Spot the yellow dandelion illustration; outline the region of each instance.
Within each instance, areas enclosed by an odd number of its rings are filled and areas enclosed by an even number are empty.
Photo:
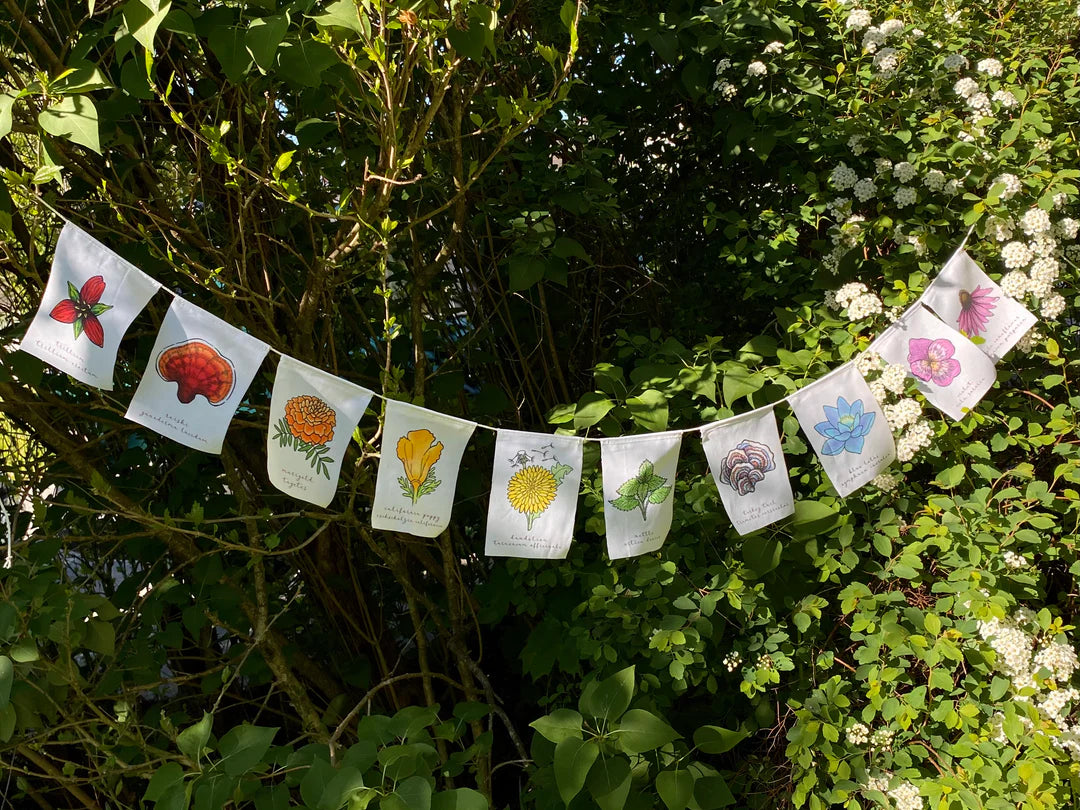
[[[528,531],[532,528],[533,521],[550,506],[556,496],[558,485],[555,475],[548,469],[538,466],[528,466],[516,472],[508,483],[507,496],[512,508],[526,516],[528,520]]]

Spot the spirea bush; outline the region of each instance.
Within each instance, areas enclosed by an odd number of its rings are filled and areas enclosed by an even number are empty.
[[[580,545],[558,574],[526,562],[508,564],[514,583],[530,594],[519,606],[528,614],[566,587],[583,587],[588,598],[541,618],[523,658],[535,675],[581,664],[587,679],[636,661],[647,706],[687,733],[650,758],[628,757],[638,783],[648,774],[666,807],[885,807],[897,810],[1072,807],[1080,798],[1080,720],[1075,629],[1080,467],[1071,372],[1080,356],[1076,349],[1077,207],[1077,9],[1069,3],[978,5],[785,2],[769,6],[730,2],[704,8],[678,34],[686,50],[701,49],[714,77],[701,103],[730,122],[723,148],[732,173],[755,161],[777,166],[775,196],[748,197],[739,208],[706,205],[705,223],[721,244],[719,261],[742,275],[746,300],[776,296],[775,319],[737,349],[715,337],[689,349],[670,340],[625,334],[612,363],[595,368],[596,391],[551,415],[557,427],[606,435],[695,425],[768,404],[850,359],[866,376],[897,438],[898,460],[869,487],[844,501],[828,485],[786,407],[778,412],[798,503],[794,520],[742,539],[728,526],[700,456],[687,447],[682,465],[698,465],[677,486],[682,506],[661,556],[611,565]],[[866,348],[921,292],[964,241],[970,254],[1041,322],[998,367],[997,383],[977,410],[953,424],[916,394],[903,367],[886,365]],[[733,797],[702,789],[674,796],[666,785],[680,772],[700,781],[699,759],[718,767]],[[688,733],[705,718],[748,737],[721,757]],[[597,476],[585,497],[589,529],[603,534],[602,495]],[[616,759],[620,750],[602,730],[595,739]],[[555,756],[555,783],[573,779]],[[651,397],[663,404],[662,418],[641,406]]]

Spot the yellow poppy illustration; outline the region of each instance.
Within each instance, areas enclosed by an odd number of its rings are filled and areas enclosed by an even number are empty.
[[[528,463],[540,455],[540,451],[534,451],[533,458],[523,452],[510,461],[512,465],[522,467],[510,477],[507,487],[507,499],[514,510],[525,515],[527,519],[527,530],[531,530],[536,519],[551,506],[555,499],[559,485],[572,469],[569,465],[562,464],[553,456],[549,459],[555,463],[550,468]]]
[[[397,441],[396,454],[403,464],[405,476],[397,478],[405,496],[410,498],[414,505],[422,497],[434,491],[442,483],[433,476],[433,469],[443,450],[443,444],[437,441],[433,433],[425,428],[408,432]]]

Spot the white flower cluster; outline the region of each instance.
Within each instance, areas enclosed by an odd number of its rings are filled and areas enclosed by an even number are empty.
[[[1060,236],[1066,239],[1071,240],[1075,239],[1080,231],[1080,221],[1074,219],[1069,217],[1065,217],[1058,222],[1055,228],[1055,232]]]
[[[999,90],[994,92],[991,98],[993,102],[999,103],[1004,109],[1011,109],[1017,107],[1019,103],[1015,96],[1010,91],[1004,90]]]
[[[869,777],[865,785],[865,789],[884,793],[888,790],[892,777],[892,772],[885,771],[881,774],[873,777]]]
[[[1016,346],[1019,350],[1027,354],[1032,354],[1045,338],[1045,337],[1038,329],[1033,327],[1021,337]]]
[[[986,228],[986,235],[999,242],[1006,242],[1012,239],[1014,231],[1013,223],[1010,218],[996,217],[988,218]]]
[[[857,173],[843,162],[840,162],[833,170],[830,175],[830,183],[837,189],[842,191],[851,188],[858,181],[858,177]]]
[[[899,433],[907,427],[916,423],[922,415],[922,409],[918,401],[912,398],[904,398],[895,403],[890,403],[883,406],[886,419],[894,433]]]
[[[898,208],[902,209],[917,202],[917,194],[915,188],[908,186],[901,186],[894,192],[894,200]]]
[[[878,353],[868,350],[861,353],[854,361],[857,369],[863,377],[867,377],[871,373],[875,371],[880,371],[883,367],[883,363],[882,359]]]
[[[755,60],[748,64],[746,74],[752,77],[758,77],[767,75],[768,71],[767,65],[763,62]]]
[[[888,791],[888,795],[893,801],[897,810],[923,810],[924,806],[924,802],[917,787],[910,782],[903,782],[895,788]]]
[[[858,156],[864,154],[867,150],[867,148],[863,142],[864,141],[864,137],[860,135],[853,135],[848,140],[848,146],[854,155]]]
[[[1010,549],[1006,549],[1002,554],[1003,559],[1007,567],[1013,569],[1020,569],[1028,567],[1028,560],[1022,555]]]
[[[717,64],[715,71],[718,76],[723,74],[732,67],[731,59],[725,57],[720,59]]]
[[[1001,200],[1009,200],[1019,192],[1022,187],[1019,179],[1016,175],[1009,173],[1003,173],[993,180],[992,185],[1004,184],[1005,188],[1001,195]]]
[[[784,43],[779,41],[774,41],[766,45],[763,51],[764,54],[779,54],[783,52],[784,48]]]
[[[968,60],[963,56],[959,54],[950,54],[943,60],[943,67],[947,70],[955,72],[965,69],[968,65]]]
[[[737,89],[735,85],[726,81],[722,81],[714,84],[714,90],[719,93],[724,100],[731,100],[737,93]]]
[[[979,85],[973,78],[965,77],[958,80],[954,85],[954,91],[959,95],[965,99],[969,98],[979,91]]]
[[[924,419],[919,419],[902,433],[896,442],[897,454],[897,460],[903,462],[910,461],[919,451],[931,447],[934,435],[934,431],[930,422]]]
[[[1032,236],[1044,233],[1049,233],[1052,229],[1052,224],[1048,213],[1044,210],[1038,207],[1034,207],[1025,212],[1020,222],[1022,228],[1027,235]]]
[[[864,724],[860,722],[856,722],[847,728],[846,733],[847,742],[853,745],[864,745],[870,740],[870,729]]]
[[[736,651],[732,651],[725,656],[723,660],[723,665],[729,673],[733,672],[741,666],[742,662],[742,658],[740,653]]]
[[[931,192],[938,192],[942,190],[946,183],[946,178],[943,172],[937,169],[933,169],[928,171],[924,179],[924,184]]]
[[[872,733],[870,740],[871,747],[881,750],[890,750],[893,743],[894,733],[891,729],[885,728],[879,728]]]
[[[1080,666],[1076,652],[1065,635],[1049,635],[1043,632],[1032,610],[1020,607],[1009,617],[1004,619],[992,618],[978,623],[978,632],[981,639],[993,649],[997,657],[997,667],[1011,682],[1015,699],[1032,702],[1044,719],[1054,724],[1060,733],[1051,737],[1053,743],[1066,752],[1076,761],[1080,761],[1080,723],[1071,722],[1072,706],[1080,700],[1080,692],[1068,684]]]
[[[879,380],[888,392],[898,395],[904,393],[907,383],[908,370],[903,364],[890,364],[883,369]]]
[[[874,197],[877,190],[876,186],[871,178],[862,178],[855,183],[852,190],[855,196],[860,202],[864,202]]]
[[[1033,257],[1032,253],[1027,244],[1019,241],[1012,241],[1004,245],[1001,252],[1001,257],[1006,268],[1011,269],[1023,268],[1029,264]]]
[[[902,32],[906,26],[902,21],[895,19],[887,19],[878,26],[872,26],[867,28],[863,36],[862,45],[864,51],[868,53],[874,53],[892,37]],[[869,24],[869,15],[866,16],[867,24]],[[895,55],[895,49],[886,49],[892,50]],[[851,19],[849,15],[849,24]]]
[[[851,30],[860,31],[870,26],[872,21],[871,13],[864,9],[853,9],[847,18],[846,27]]]
[[[872,65],[874,71],[880,78],[889,78],[895,75],[899,66],[899,52],[896,48],[887,47],[879,49],[875,54]]]
[[[893,168],[893,175],[896,180],[902,183],[907,183],[914,179],[917,173],[913,164],[908,161],[902,161],[895,164]]]
[[[1001,62],[994,58],[987,58],[979,61],[976,65],[976,70],[992,78],[1000,77],[1003,72],[1003,66]]]
[[[883,472],[874,477],[869,483],[884,492],[892,492],[896,490],[900,482],[899,477],[889,473]]]

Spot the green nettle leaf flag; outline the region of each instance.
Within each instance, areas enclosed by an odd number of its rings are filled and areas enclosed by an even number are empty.
[[[160,284],[71,223],[66,223],[58,240],[49,279],[39,308],[19,348],[84,383],[106,390],[113,389],[113,372],[121,339],[135,318],[160,288]]]
[[[602,440],[601,450],[604,502],[605,531],[609,557],[613,559],[625,558],[654,551],[661,547],[670,529],[673,516],[673,498],[682,433],[674,431],[657,434]]]

